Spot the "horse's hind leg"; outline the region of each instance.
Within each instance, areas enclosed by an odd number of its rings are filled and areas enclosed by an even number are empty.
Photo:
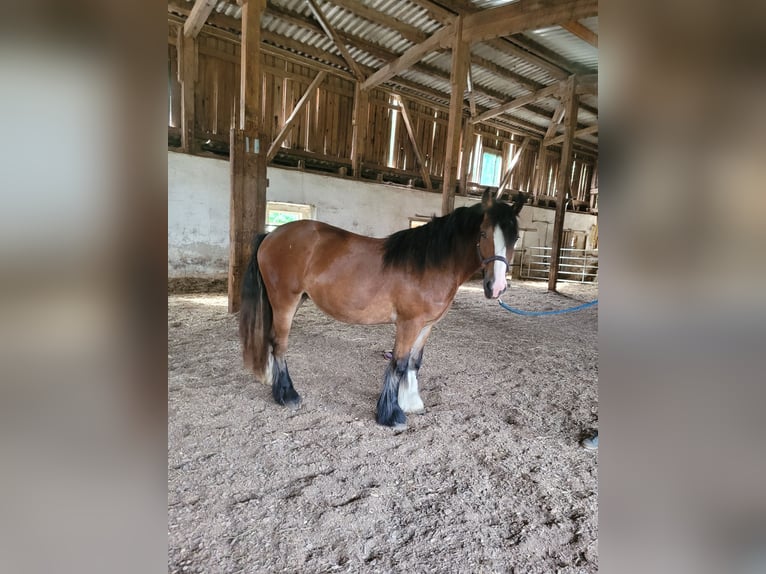
[[[430,333],[432,325],[428,325],[421,330],[416,339],[410,354],[406,375],[400,383],[398,394],[398,401],[400,406],[405,413],[416,413],[424,411],[424,405],[419,393],[417,375],[422,363],[424,346]]]
[[[399,403],[400,391],[400,386],[409,368],[411,351],[423,327],[422,323],[410,322],[397,323],[396,340],[393,355],[385,374],[383,390],[378,400],[376,420],[379,424],[397,428],[405,427],[406,416]]]
[[[304,299],[301,295],[280,302],[279,307],[274,306],[273,319],[273,338],[272,395],[275,400],[279,404],[294,410],[299,408],[301,404],[301,398],[295,389],[286,364],[286,356],[288,345],[288,340],[293,318]]]

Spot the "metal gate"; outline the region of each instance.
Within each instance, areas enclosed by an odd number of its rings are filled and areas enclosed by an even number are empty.
[[[597,282],[598,276],[598,251],[568,248],[562,248],[560,254],[558,280],[573,282]],[[533,247],[529,246],[522,249],[520,273],[522,279],[530,279],[547,280],[549,276],[552,247]]]

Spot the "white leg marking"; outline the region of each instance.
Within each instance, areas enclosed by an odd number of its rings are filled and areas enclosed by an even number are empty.
[[[398,400],[400,408],[406,413],[414,413],[424,410],[424,405],[418,391],[418,384],[415,369],[408,369],[406,377],[400,383],[398,395]]]
[[[273,354],[273,350],[270,346],[269,350],[268,361],[264,376],[263,384],[270,385],[272,384],[273,374],[274,358]]]
[[[496,298],[507,288],[506,275],[507,267],[502,261],[494,261],[494,267],[493,272],[494,276],[493,287],[493,297]],[[500,225],[495,225],[493,236],[496,256],[506,257],[506,249],[505,240]]]

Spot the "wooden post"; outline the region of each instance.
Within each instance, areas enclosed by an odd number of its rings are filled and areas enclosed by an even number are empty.
[[[576,91],[576,75],[569,78],[566,89],[565,138],[562,145],[560,167],[557,182],[557,195],[548,285],[548,291],[556,291],[560,258],[560,251],[562,244],[564,220],[567,194],[570,190],[574,135],[577,127],[578,97]]]
[[[352,143],[351,158],[353,175],[356,179],[361,177],[361,173],[362,159],[364,155],[364,147],[368,132],[367,125],[368,121],[369,99],[369,91],[361,89],[361,83],[356,81],[355,85],[354,104],[352,116]]]
[[[186,153],[193,153],[196,149],[194,140],[195,128],[195,87],[197,75],[197,42],[195,36],[185,36],[181,27],[178,36],[177,47],[181,61],[179,65],[179,80],[182,85],[182,102],[181,106],[182,134],[182,151]]]
[[[455,31],[452,44],[452,64],[450,80],[450,88],[451,92],[444,168],[442,194],[442,216],[454,210],[455,186],[460,140],[460,132],[463,121],[463,98],[466,86],[466,79],[470,56],[470,43],[462,41],[463,16],[457,16],[454,26]]]
[[[230,242],[228,288],[228,310],[233,313],[239,311],[242,279],[252,254],[252,242],[255,234],[263,231],[265,227],[267,178],[266,167],[267,142],[262,138],[261,129],[262,108],[261,103],[261,75],[260,56],[261,16],[266,6],[266,0],[246,0],[242,6],[242,25],[240,91],[240,113],[238,129],[233,129],[230,140],[231,192],[230,215]]]

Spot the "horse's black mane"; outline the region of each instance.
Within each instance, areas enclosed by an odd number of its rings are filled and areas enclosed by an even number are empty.
[[[478,233],[484,214],[484,208],[480,203],[469,207],[459,207],[446,216],[436,217],[426,224],[415,228],[401,230],[387,237],[384,244],[383,253],[384,267],[392,266],[400,267],[419,272],[442,265],[461,248],[475,249],[475,244],[478,240]],[[493,225],[500,225],[506,240],[506,245],[513,245],[517,238],[517,221],[516,214],[512,206],[505,203],[496,202],[486,211]]]

